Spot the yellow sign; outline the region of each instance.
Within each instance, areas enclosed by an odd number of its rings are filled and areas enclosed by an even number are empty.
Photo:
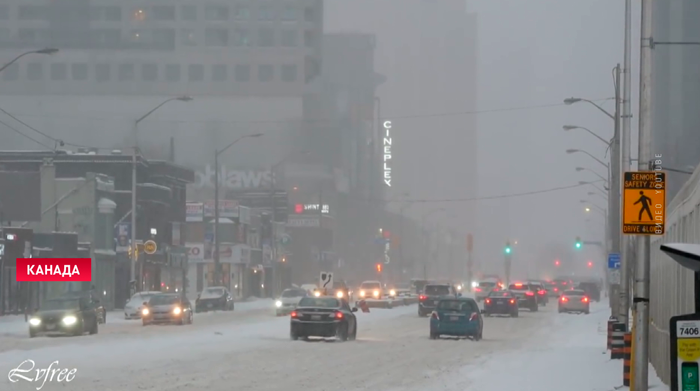
[[[666,173],[658,171],[642,171],[638,172],[624,172],[623,201],[623,234],[632,235],[663,235],[665,231],[666,203]]]
[[[700,358],[700,339],[677,339],[678,357],[684,361],[695,362]]]
[[[157,246],[156,242],[152,240],[149,240],[144,243],[144,251],[145,253],[150,255],[155,253],[157,250]]]

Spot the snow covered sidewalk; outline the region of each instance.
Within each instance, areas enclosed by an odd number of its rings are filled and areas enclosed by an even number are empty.
[[[601,303],[595,307],[590,315],[556,314],[553,327],[542,331],[542,335],[538,336],[520,350],[493,356],[486,364],[476,368],[465,368],[463,376],[472,378],[472,382],[466,389],[471,391],[516,389],[520,391],[558,391],[564,389],[568,391],[613,391],[617,388],[627,391],[627,387],[621,387],[623,382],[623,360],[610,360],[610,352],[605,350],[607,320],[609,313],[607,306]],[[649,366],[649,386],[656,391],[667,391],[668,387],[659,380],[653,368]]]

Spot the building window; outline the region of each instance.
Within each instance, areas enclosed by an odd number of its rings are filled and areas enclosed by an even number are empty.
[[[298,9],[296,6],[292,5],[286,5],[283,9],[281,19],[284,21],[297,21],[298,19]]]
[[[285,82],[295,82],[297,79],[297,75],[298,71],[297,66],[296,64],[289,64],[287,65],[282,65],[281,72],[281,80]]]
[[[265,64],[263,65],[259,65],[258,68],[258,81],[263,82],[269,82],[273,80],[274,78],[274,65]]]
[[[316,18],[315,17],[315,11],[313,7],[311,6],[306,6],[304,10],[304,20],[307,22],[314,22]]]
[[[45,35],[45,30],[29,28],[19,28],[18,31],[18,37],[21,42],[27,44],[34,44],[41,43]]]
[[[18,18],[21,20],[43,20],[46,16],[45,11],[47,6],[31,5],[22,5],[18,7]]]
[[[251,46],[250,32],[246,29],[238,29],[234,30],[234,36],[233,45],[236,46]]]
[[[175,6],[169,5],[154,5],[151,11],[151,15],[153,20],[166,21],[171,21],[175,20]]]
[[[95,75],[96,81],[101,82],[105,82],[110,80],[110,65],[108,64],[96,64],[95,69]]]
[[[205,19],[209,21],[229,21],[229,9],[227,6],[215,5],[206,5],[205,8]]]
[[[204,66],[201,64],[190,64],[188,68],[188,77],[189,81],[192,81],[199,82],[204,80]]]
[[[182,45],[187,46],[195,46],[196,44],[196,38],[194,30],[190,29],[184,29],[180,30],[180,37]]]
[[[224,64],[217,64],[212,66],[212,81],[226,81],[227,79],[227,66]]]
[[[205,28],[205,45],[208,46],[219,47],[224,46],[228,46],[228,30],[223,28]]]
[[[196,21],[197,19],[197,10],[196,6],[190,6],[186,5],[181,7],[181,19],[184,21]]]
[[[270,47],[274,46],[275,42],[274,37],[275,30],[270,28],[263,28],[259,30],[258,41],[258,46],[263,47]]]
[[[146,43],[150,42],[150,37],[152,32],[149,30],[132,30],[130,33],[130,41],[134,43]]]
[[[93,30],[92,35],[94,40],[97,44],[107,46],[105,47],[113,48],[120,44],[121,40],[121,30],[117,29],[102,29],[98,30]]]
[[[15,63],[9,66],[1,73],[3,80],[8,81],[15,81],[19,79],[19,64]]]
[[[141,74],[142,80],[147,81],[157,81],[158,77],[158,68],[157,64],[144,64],[142,65]]]
[[[134,64],[119,64],[118,71],[118,81],[133,81],[135,77],[135,75]]]
[[[316,34],[312,31],[308,30],[304,32],[304,45],[307,47],[314,47],[316,43]]]
[[[134,8],[131,13],[131,19],[134,21],[141,22],[145,20],[146,20],[146,10],[143,8]]]
[[[27,79],[31,81],[37,81],[42,79],[43,77],[43,64],[41,63],[28,63],[27,66]]]
[[[281,46],[288,47],[294,47],[298,45],[298,30],[282,30],[280,33],[280,40]]]
[[[239,20],[249,20],[251,15],[250,14],[250,7],[246,5],[236,5],[234,8],[234,19]]]
[[[276,20],[276,8],[275,6],[270,4],[271,5],[260,5],[258,8],[258,20],[261,21],[272,21]]]
[[[250,65],[243,64],[239,64],[234,66],[234,75],[235,81],[240,82],[249,82],[250,80]]]
[[[0,5],[0,20],[5,20],[9,19],[9,6],[7,5]]]
[[[165,71],[165,80],[169,82],[176,82],[180,81],[181,75],[181,69],[180,64],[166,64]]]
[[[50,64],[50,76],[51,80],[66,80],[67,78],[67,65],[64,63],[54,63]]]
[[[170,48],[174,47],[175,43],[175,29],[157,29],[153,31],[153,43],[161,47],[165,47]]]
[[[71,69],[72,79],[75,80],[80,81],[89,79],[88,78],[88,64],[86,63],[76,63],[71,65]]]

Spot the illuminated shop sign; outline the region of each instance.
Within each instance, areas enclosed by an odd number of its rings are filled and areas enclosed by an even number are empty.
[[[301,214],[318,213],[320,209],[319,204],[296,204],[294,210],[296,214]],[[329,204],[324,204],[321,213],[324,214],[329,214]]]
[[[385,121],[383,124],[384,131],[383,144],[383,157],[382,161],[383,165],[383,179],[385,184],[389,187],[391,187],[392,174],[392,170],[391,165],[389,162],[392,158],[392,148],[391,150],[392,142],[391,134],[390,132],[392,125],[391,121]]]

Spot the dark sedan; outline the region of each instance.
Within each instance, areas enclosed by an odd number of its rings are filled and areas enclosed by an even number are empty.
[[[519,313],[518,300],[512,292],[504,290],[502,291],[493,291],[485,298],[482,313],[487,316],[496,315],[508,315],[511,317],[518,317]]]
[[[197,313],[217,310],[224,311],[234,311],[234,301],[232,296],[226,287],[208,287],[201,292],[195,302],[195,310]]]
[[[45,301],[41,306],[29,319],[29,334],[30,338],[42,335],[68,335],[79,336],[85,333],[94,334],[98,334],[98,315],[96,309],[84,298],[59,298]]]
[[[290,336],[291,340],[306,339],[310,337],[335,338],[340,341],[355,340],[357,332],[357,322],[354,312],[358,311],[356,307],[351,308],[346,300],[333,297],[306,297],[301,299],[296,309],[290,313]]]
[[[107,312],[105,307],[101,303],[100,301],[92,291],[80,291],[76,292],[70,292],[65,294],[60,297],[62,298],[73,299],[77,299],[81,298],[85,300],[90,306],[94,307],[98,317],[98,323],[102,324],[106,323]]]
[[[184,297],[177,294],[161,294],[152,296],[148,302],[144,303],[144,307],[142,311],[142,320],[143,326],[154,324],[176,324],[180,325],[193,323],[193,318],[192,307],[189,301]]]

